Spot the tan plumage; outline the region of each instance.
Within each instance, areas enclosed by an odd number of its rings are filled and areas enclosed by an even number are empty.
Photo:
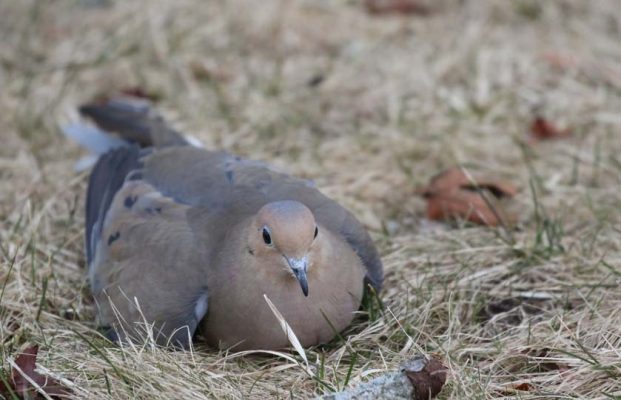
[[[162,344],[187,345],[199,324],[210,345],[238,349],[277,349],[287,346],[287,338],[262,295],[267,295],[286,319],[304,346],[327,342],[350,323],[363,295],[365,280],[379,291],[382,279],[382,266],[371,239],[352,215],[306,182],[272,170],[261,163],[241,159],[222,152],[213,152],[191,147],[150,109],[138,109],[127,99],[82,107],[82,113],[89,116],[100,126],[148,147],[141,149],[135,145],[118,148],[103,155],[93,170],[89,183],[87,206],[87,254],[91,287],[99,308],[99,323],[110,328],[111,337],[137,336],[143,322],[153,325],[157,341]]]

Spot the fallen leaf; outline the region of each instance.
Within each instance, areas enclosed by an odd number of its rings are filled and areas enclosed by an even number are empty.
[[[440,392],[446,382],[447,376],[447,370],[440,360],[433,358],[427,360],[418,359],[410,366],[405,366],[404,371],[414,389],[414,399],[430,399],[436,397]]]
[[[197,60],[193,60],[187,65],[193,77],[198,80],[207,81],[221,81],[223,82],[230,81],[232,77],[231,72],[213,63],[206,61]]]
[[[159,100],[161,96],[155,92],[146,90],[136,86],[131,87],[126,87],[119,90],[115,90],[112,92],[103,92],[95,96],[92,102],[95,104],[105,104],[118,97],[131,98],[142,101],[155,102]]]
[[[560,129],[550,122],[544,118],[540,116],[536,116],[532,122],[530,128],[531,137],[536,140],[545,140],[563,138],[571,135],[570,129]]]
[[[522,383],[509,385],[503,390],[497,390],[496,393],[501,396],[504,397],[508,397],[519,396],[521,395],[517,392],[526,392],[531,390],[531,386],[528,382],[524,382]]]
[[[390,14],[408,14],[425,15],[429,14],[430,10],[426,4],[420,0],[365,0],[365,4],[367,11],[371,14],[379,15]]]
[[[64,387],[56,380],[41,374],[35,371],[36,363],[36,359],[38,352],[38,346],[34,345],[27,348],[15,358],[14,364],[18,367],[12,369],[11,376],[8,382],[11,386],[9,390],[4,383],[0,382],[0,394],[7,398],[12,398],[11,391],[24,399],[42,398],[41,394],[34,387],[29,380],[33,382],[37,385],[50,397],[60,397],[67,396],[72,393],[68,388]]]
[[[552,51],[543,53],[542,58],[553,68],[560,71],[564,71],[569,69],[576,68],[578,64],[577,60],[573,57],[569,55],[557,52]]]
[[[307,81],[307,85],[310,87],[316,87],[320,85],[324,82],[325,78],[325,75],[324,75],[320,73],[314,75]]]
[[[540,372],[544,372],[557,371],[560,373],[570,370],[570,366],[564,363],[558,361],[557,362],[558,358],[551,355],[551,349],[546,347],[538,349],[528,348],[520,352],[524,355],[529,358],[529,363],[534,364]]]
[[[525,382],[522,383],[517,385],[513,387],[515,390],[522,391],[530,391],[530,387],[529,383]]]
[[[454,167],[448,169],[432,178],[429,185],[418,191],[426,197],[438,193],[438,192],[451,191],[458,188],[474,191],[478,188],[488,190],[497,198],[508,197],[512,197],[516,195],[518,191],[517,187],[510,183],[497,179],[481,176],[475,177],[474,183],[465,172],[460,167]]]
[[[131,97],[142,98],[154,102],[158,100],[160,96],[155,93],[151,91],[148,91],[139,87],[135,86],[136,87],[127,87],[120,90],[120,94]]]
[[[505,181],[484,177],[471,179],[461,168],[453,167],[432,178],[428,186],[417,190],[427,201],[426,217],[430,220],[446,220],[458,218],[464,219],[474,223],[490,226],[496,226],[502,223],[503,219],[510,223],[515,217],[502,214],[497,204],[493,204],[492,200],[515,196],[518,191],[517,187]],[[489,192],[492,196],[483,197],[482,191]]]
[[[24,374],[33,379],[34,382],[38,383],[36,378],[38,374],[34,371],[35,369],[36,358],[38,351],[38,346],[35,345],[27,348],[15,358],[15,363],[21,370]],[[13,369],[12,374],[12,381],[14,389],[20,396],[25,397],[30,393],[35,393],[33,389],[31,392],[32,386],[26,379],[17,369]]]
[[[496,226],[500,223],[498,219],[487,205],[482,197],[476,193],[459,190],[451,193],[439,193],[428,199],[426,215],[428,219],[435,220],[445,220],[455,218],[462,218],[474,223],[491,226]]]

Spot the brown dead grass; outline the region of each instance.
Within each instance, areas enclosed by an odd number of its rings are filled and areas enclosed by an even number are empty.
[[[436,1],[426,17],[368,16],[361,2],[264,0],[115,2],[111,7],[86,6],[98,1],[0,1],[0,276],[1,292],[0,356],[4,373],[8,370],[7,358],[30,343],[40,344],[39,364],[52,376],[65,380],[79,398],[307,398],[341,388],[347,383],[364,382],[420,352],[434,353],[445,359],[450,372],[442,399],[543,398],[621,399],[621,9],[615,0],[585,2],[580,0]],[[217,352],[199,345],[191,352],[174,352],[148,347],[115,347],[104,341],[94,329],[94,309],[85,279],[82,240],[85,174],[74,174],[73,164],[83,152],[59,135],[58,123],[70,108],[98,94],[136,85],[158,96],[169,117],[209,146],[268,161],[292,173],[312,178],[324,192],[344,203],[371,229],[385,261],[384,314],[372,309],[371,321],[361,320],[346,332],[345,341],[306,350],[315,379],[305,371],[297,354],[251,355]],[[443,168],[457,164],[510,179],[522,188],[513,205],[520,216],[519,228],[510,231],[424,221],[424,204],[414,190]],[[571,126],[573,137],[530,147],[525,139],[534,109],[561,126]]]

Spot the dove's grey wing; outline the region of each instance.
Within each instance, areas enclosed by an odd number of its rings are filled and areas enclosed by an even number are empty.
[[[90,176],[87,191],[86,218],[85,243],[87,259],[87,263],[90,264],[92,260],[97,241],[101,235],[101,231],[103,222],[108,209],[116,193],[122,186],[127,175],[132,171],[137,170],[140,166],[139,158],[140,150],[137,146],[128,146],[122,148],[117,151],[111,151],[103,155],[95,166]]]
[[[209,239],[202,236],[199,241],[189,226],[187,217],[190,207],[162,194],[158,189],[143,179],[143,160],[148,152],[132,146],[116,149],[102,156],[93,170],[89,183],[86,211],[86,243],[91,287],[99,308],[99,324],[109,328],[109,338],[139,337],[147,331],[145,324],[153,324],[153,332],[157,343],[187,346],[199,322],[207,312],[208,300],[207,284],[204,267],[209,259],[204,241]]]
[[[383,277],[382,263],[372,240],[362,225],[351,213],[334,201],[328,198],[307,181],[274,171],[262,163],[243,159],[221,152],[211,152],[187,146],[162,149],[145,158],[143,173],[144,179],[155,187],[165,195],[185,204],[211,212],[222,219],[225,226],[230,226],[244,216],[252,215],[269,202],[283,200],[297,200],[311,209],[320,225],[342,236],[358,255],[367,269],[366,279],[378,292],[381,288]]]

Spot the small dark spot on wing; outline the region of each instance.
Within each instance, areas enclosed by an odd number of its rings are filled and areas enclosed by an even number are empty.
[[[125,179],[127,181],[142,180],[143,178],[143,174],[142,170],[134,170],[129,173]]]
[[[120,338],[114,328],[107,326],[99,328],[103,331],[103,334],[106,338],[112,342],[117,343],[118,343]]]
[[[152,147],[144,147],[140,149],[139,154],[140,159],[141,159],[154,153],[154,148]]]
[[[130,210],[137,200],[137,196],[127,196],[124,201],[124,206]]]
[[[226,170],[225,175],[226,173],[226,177],[229,183],[232,184],[234,183],[234,171],[232,170]]]
[[[118,230],[117,232],[113,234],[108,237],[108,245],[109,247],[112,243],[120,238],[120,233]]]
[[[316,74],[309,79],[307,83],[309,87],[315,87],[319,86],[325,79],[325,77],[323,74],[317,73],[319,74]]]

